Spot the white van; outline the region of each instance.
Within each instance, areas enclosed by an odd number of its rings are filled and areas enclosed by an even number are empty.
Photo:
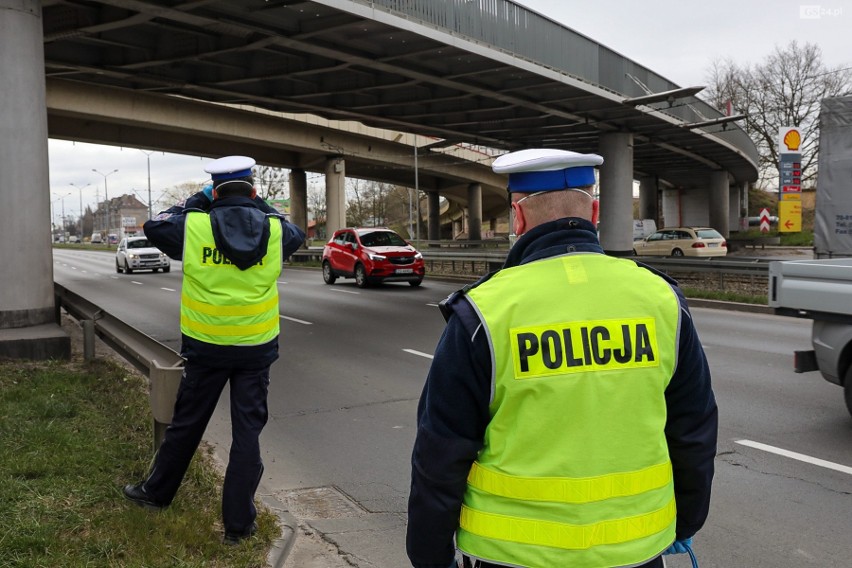
[[[91,243],[94,244],[102,244],[103,242],[102,236],[101,234],[96,232],[92,234],[91,239]]]

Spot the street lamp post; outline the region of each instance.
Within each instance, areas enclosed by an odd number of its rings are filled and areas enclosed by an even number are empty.
[[[64,202],[64,198],[70,196],[72,192],[70,192],[60,196],[53,195],[57,198],[51,203],[54,203],[58,200],[61,201],[62,215],[61,213],[62,225],[62,234],[64,240],[65,230],[65,221]],[[51,218],[51,225],[53,225],[53,218]]]
[[[112,174],[118,172],[118,168],[110,172],[105,174],[101,172],[96,169],[92,169],[92,171],[104,177],[105,198],[106,216],[106,233],[109,234],[110,214],[109,203],[107,183],[107,177]]]
[[[78,236],[82,243],[83,231],[83,217],[82,194],[83,190],[91,185],[91,183],[87,183],[84,187],[70,182],[70,185],[78,190],[79,194],[79,207],[80,205],[79,214],[79,234]]]
[[[148,218],[151,219],[152,217],[152,211],[151,188],[150,161],[150,156],[154,151],[149,151],[139,150],[145,154],[146,154],[147,162],[147,166],[148,180],[147,178],[148,186]]]

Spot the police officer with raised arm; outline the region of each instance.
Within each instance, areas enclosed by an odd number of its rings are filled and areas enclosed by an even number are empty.
[[[494,172],[507,174],[514,230],[519,236],[502,269],[451,295],[441,306],[448,323],[437,347],[418,408],[408,513],[407,553],[415,568],[456,567],[456,547],[464,568],[513,567],[559,568],[662,567],[664,554],[687,552],[708,514],[719,418],[708,365],[684,296],[674,281],[631,259],[605,256],[596,235],[595,168],[603,163],[601,156],[548,149],[530,149],[503,155],[493,162]]]
[[[277,283],[283,263],[304,242],[304,231],[284,219],[255,194],[252,173],[255,160],[244,156],[229,156],[210,162],[204,170],[212,175],[212,184],[183,203],[173,207],[145,223],[143,229],[149,240],[172,258],[183,261],[180,325],[182,336],[181,356],[186,360],[173,415],[147,479],[124,487],[125,498],[150,509],[165,509],[174,498],[226,384],[230,383],[232,440],[221,500],[225,544],[235,544],[257,531],[254,498],[263,470],[258,438],[267,421],[267,399],[270,365],[278,358],[279,302]]]

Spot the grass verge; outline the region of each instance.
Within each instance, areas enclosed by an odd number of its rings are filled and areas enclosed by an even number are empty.
[[[705,299],[752,304],[767,305],[768,301],[767,295],[753,295],[735,292],[721,291],[710,291],[685,286],[681,288],[687,298]]]
[[[151,457],[152,429],[144,377],[109,360],[98,359],[88,364],[78,360],[46,362],[0,360],[0,516],[0,565],[7,567],[190,567],[265,567],[267,551],[279,532],[274,514],[260,507],[258,535],[236,546],[223,546],[220,507],[221,476],[208,451],[198,451],[174,503],[163,512],[151,512],[126,501],[120,492],[124,484],[144,478]]]

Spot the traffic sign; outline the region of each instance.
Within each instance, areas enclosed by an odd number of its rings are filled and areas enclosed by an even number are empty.
[[[760,230],[763,234],[769,232],[770,228],[770,211],[766,208],[762,208],[759,215]]]
[[[779,204],[779,224],[778,228],[779,232],[801,232],[802,210],[801,201],[781,201]]]

